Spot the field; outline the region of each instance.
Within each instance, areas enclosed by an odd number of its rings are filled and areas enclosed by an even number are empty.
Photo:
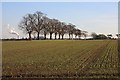
[[[118,55],[117,44],[118,44],[116,40],[45,40],[39,41],[35,40],[37,41],[3,41],[2,46],[3,51],[2,49],[3,73],[3,77],[54,77],[52,78],[59,77],[76,77],[83,78],[87,77],[92,78],[97,77],[101,78],[105,77],[110,78],[116,78],[118,73]]]

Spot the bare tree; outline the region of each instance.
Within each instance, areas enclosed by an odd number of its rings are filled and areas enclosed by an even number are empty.
[[[28,15],[24,16],[22,20],[19,25],[18,25],[20,29],[27,33],[28,33],[29,37],[29,40],[31,40],[31,32],[32,34],[34,24],[33,24],[31,19],[30,16],[32,14],[26,14]]]
[[[59,24],[59,21],[56,19],[51,19],[53,20],[54,28],[53,27],[55,35],[55,39],[58,39],[56,38],[57,36]]]
[[[110,39],[112,38],[112,34],[108,34],[107,36],[109,40]]]
[[[62,39],[64,38],[64,34],[67,33],[67,24],[63,23],[62,23],[61,27],[61,31]]]
[[[117,37],[119,38],[120,37],[120,33],[116,34]]]
[[[81,38],[81,30],[78,29],[78,36],[80,40]]]
[[[44,35],[44,39],[46,39],[46,35],[48,34],[49,28],[49,23],[50,19],[48,17],[44,16],[43,19],[43,29],[42,30]]]
[[[48,31],[50,35],[50,39],[52,39],[52,35],[55,31],[56,27],[56,23],[55,19],[50,19],[48,23],[48,27],[49,25],[48,30]]]
[[[89,32],[86,31],[82,31],[82,34],[86,40],[87,34]]]
[[[37,33],[37,39],[39,40],[40,31],[43,29],[43,17],[46,15],[44,13],[37,11],[38,12],[34,13],[35,21],[34,25],[35,23],[35,27],[34,28]]]
[[[73,37],[74,32],[75,30],[75,25],[74,25],[70,23],[67,25],[67,26],[69,37],[70,40],[72,35],[72,39]]]
[[[61,35],[63,40],[64,37],[64,34],[67,33],[68,28],[67,27],[66,23],[62,22],[60,22],[59,25],[58,30],[59,38],[58,38],[59,40]]]
[[[75,38],[78,36],[80,40],[81,34],[81,30],[79,29],[75,29],[74,34],[75,34]]]
[[[94,39],[96,39],[97,35],[95,32],[92,32],[91,35],[93,38]]]
[[[57,31],[59,36],[58,39],[60,39],[62,31],[62,23],[60,22],[59,21]]]

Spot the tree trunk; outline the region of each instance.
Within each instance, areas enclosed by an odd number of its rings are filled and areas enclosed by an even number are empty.
[[[39,40],[39,31],[37,34],[37,40]]]
[[[82,36],[79,36],[79,41],[81,38],[80,37]]]
[[[73,33],[72,35],[72,41],[73,39]]]
[[[85,35],[85,39],[86,41],[86,37]]]
[[[75,39],[77,39],[77,35],[75,35]]]
[[[62,40],[64,38],[64,34],[62,34]]]
[[[55,33],[55,39],[58,39],[56,38],[57,34],[58,33]]]
[[[44,38],[46,41],[46,33],[44,33]]]
[[[29,34],[29,40],[31,40],[31,32],[27,33]]]
[[[69,40],[70,38],[70,32],[69,34]]]
[[[57,39],[60,39],[60,35],[59,33],[59,38]]]
[[[50,39],[52,39],[52,33],[50,33]]]

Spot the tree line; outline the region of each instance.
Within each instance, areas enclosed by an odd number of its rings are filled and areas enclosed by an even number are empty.
[[[37,34],[37,40],[41,39],[40,38],[40,34],[43,34],[44,35],[44,39],[48,39],[46,37],[48,33],[49,35],[49,39],[53,39],[53,33],[54,35],[54,39],[60,39],[64,39],[64,35],[67,34],[69,37],[69,39],[73,39],[73,35],[75,35],[75,39],[81,39],[81,36],[84,36],[85,40],[87,36],[88,31],[87,33],[87,31],[83,31],[75,27],[77,26],[71,23],[67,24],[64,22],[59,21],[58,19],[54,19],[54,18],[52,19],[47,17],[46,14],[43,13],[39,11],[36,12],[32,14],[27,14],[24,16],[23,17],[18,26],[19,26],[19,28],[29,35],[29,39],[31,40],[32,39],[31,35],[33,34]],[[91,39],[110,39],[112,38],[112,34],[108,34],[106,37],[104,34],[101,34],[97,35],[97,34],[93,32],[91,35],[93,38]],[[120,34],[116,34],[117,38]],[[58,38],[57,37],[58,34]]]
[[[47,15],[39,11],[38,11],[33,14],[28,14],[24,16],[18,26],[19,26],[19,28],[28,34],[29,34],[29,39],[31,39],[31,35],[32,33],[36,33],[37,34],[37,38],[39,41],[40,37],[40,34],[43,34],[44,35],[44,39],[46,39],[46,35],[48,34],[50,35],[49,39],[52,39],[53,37],[53,33],[54,35],[54,39],[59,39],[64,39],[64,35],[67,34],[68,34],[70,40],[71,38],[72,40],[74,34],[76,39],[77,36],[80,40],[81,36],[81,35],[85,37],[87,36],[87,31],[81,31],[80,29],[76,28],[76,27],[75,25],[71,23],[67,24],[64,22],[62,22],[57,19],[51,19],[46,16]],[[57,34],[59,37],[57,38]]]

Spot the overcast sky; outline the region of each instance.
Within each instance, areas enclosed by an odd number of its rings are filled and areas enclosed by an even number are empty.
[[[37,11],[40,11],[46,14],[47,14],[47,16],[51,18],[55,18],[61,21],[63,21],[67,23],[72,23],[76,25],[76,27],[82,30],[85,30],[89,32],[89,34],[92,32],[96,32],[97,34],[102,33],[108,35],[106,34],[112,33],[115,37],[115,35],[118,31],[118,3],[116,2],[13,2],[7,2],[2,3],[2,22],[3,20],[2,26],[2,30],[3,34],[2,37],[5,38],[9,38],[14,37],[16,36],[8,33],[7,25],[10,24],[10,27],[13,27],[17,33],[18,32],[20,35],[20,37],[26,37],[26,34],[22,34],[24,33],[22,31],[18,29],[18,25],[22,18],[22,17],[28,13],[33,13]]]

